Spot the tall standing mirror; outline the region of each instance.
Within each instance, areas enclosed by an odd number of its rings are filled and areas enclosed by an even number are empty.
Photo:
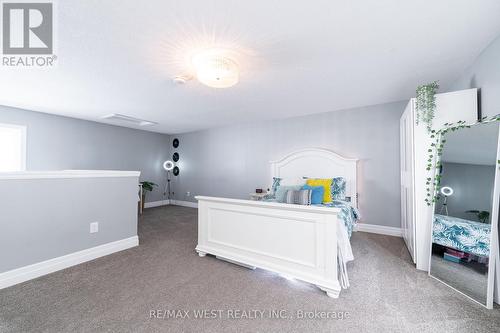
[[[432,247],[429,274],[472,299],[489,308],[493,307],[494,272],[495,260],[498,250],[497,237],[492,237],[494,233],[498,233],[498,207],[499,184],[498,160],[499,122],[474,124],[469,128],[464,128],[444,134],[444,145],[441,156],[439,174],[441,178],[439,192],[435,204],[432,231]]]

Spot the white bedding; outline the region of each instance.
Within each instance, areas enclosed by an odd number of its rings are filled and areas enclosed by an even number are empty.
[[[343,289],[347,289],[350,285],[349,282],[346,264],[350,261],[354,260],[352,249],[346,227],[343,223],[339,223],[337,229],[338,251],[338,268],[339,280],[340,284]]]

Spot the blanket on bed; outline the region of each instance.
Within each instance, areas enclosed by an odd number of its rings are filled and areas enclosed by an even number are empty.
[[[489,256],[490,246],[491,225],[483,223],[466,220],[460,218],[435,214],[435,218],[433,226],[433,242],[451,248],[480,256]]]
[[[339,219],[343,221],[348,233],[349,238],[351,237],[353,230],[356,225],[358,220],[360,219],[360,215],[359,210],[351,206],[349,202],[337,200],[332,201],[334,202],[329,203],[314,205],[315,206],[330,207],[337,208],[341,208],[341,211],[339,215]]]

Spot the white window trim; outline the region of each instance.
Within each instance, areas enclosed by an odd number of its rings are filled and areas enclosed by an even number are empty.
[[[0,127],[4,127],[11,128],[20,129],[22,138],[21,149],[22,158],[21,161],[21,171],[26,171],[26,150],[27,130],[27,126],[7,123],[0,123]]]

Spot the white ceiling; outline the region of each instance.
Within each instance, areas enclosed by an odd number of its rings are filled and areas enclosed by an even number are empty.
[[[158,122],[147,130],[168,133],[178,133],[239,122],[278,118],[324,112],[407,99],[413,95],[416,85],[438,79],[443,86],[454,80],[500,32],[500,0],[462,0],[292,1],[254,0],[250,1],[168,0],[74,0],[57,2],[55,53],[58,57],[57,68],[40,70],[0,68],[0,104],[44,112],[104,122],[98,118],[114,112]],[[238,53],[242,71],[239,84],[229,89],[216,90],[191,81],[184,85],[175,85],[170,79],[189,70],[189,57],[194,51],[212,46],[230,48]]]

